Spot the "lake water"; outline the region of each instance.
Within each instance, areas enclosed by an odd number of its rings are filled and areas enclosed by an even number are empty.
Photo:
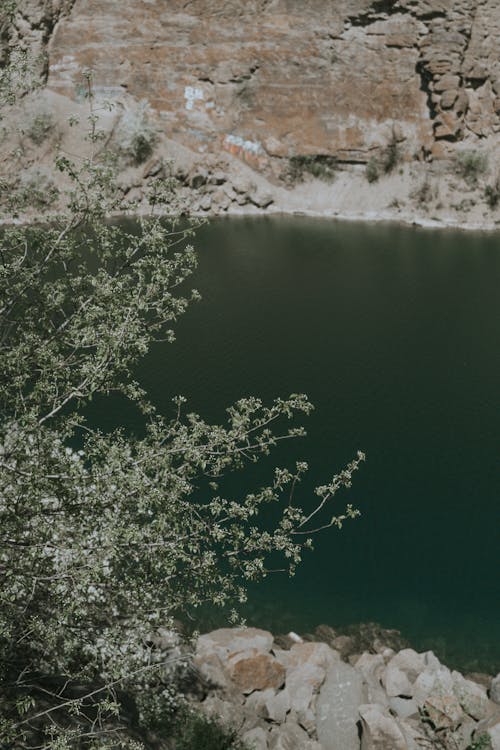
[[[301,218],[221,219],[199,230],[196,241],[201,261],[193,283],[204,297],[178,324],[176,344],[154,347],[139,375],[161,409],[168,410],[172,396],[180,392],[189,399],[189,406],[208,419],[222,420],[225,407],[241,396],[256,394],[268,399],[293,392],[306,392],[317,409],[306,422],[309,437],[286,449],[291,460],[302,457],[310,461],[309,483],[300,488],[306,505],[311,487],[327,480],[361,449],[368,455],[349,493],[339,498],[339,510],[346,499],[360,507],[363,516],[340,531],[322,534],[294,580],[274,575],[253,592],[247,615],[250,623],[280,630],[305,631],[323,622],[336,626],[370,619],[401,630],[418,648],[433,647],[442,658],[463,668],[500,670],[499,508],[500,409],[500,235],[335,222]],[[241,492],[266,479],[263,470],[249,470]]]

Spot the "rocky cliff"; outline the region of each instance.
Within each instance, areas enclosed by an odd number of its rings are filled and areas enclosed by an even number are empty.
[[[386,146],[395,131],[411,157],[441,156],[458,140],[487,138],[500,133],[500,4],[495,0],[306,0],[135,0],[95,0],[21,0],[14,38],[29,37],[39,45],[46,45],[49,66],[48,87],[75,99],[80,95],[82,67],[95,70],[97,89],[113,100],[126,92],[138,99],[146,98],[159,115],[166,133],[198,152],[230,150],[258,166],[297,154],[329,154],[347,162],[365,162],[374,151]]]
[[[381,158],[396,147],[399,163],[416,164],[448,161],[457,150],[478,148],[494,155],[500,143],[500,7],[498,0],[248,0],[98,0],[20,0],[13,22],[3,22],[3,51],[24,46],[45,54],[39,73],[46,83],[46,92],[75,105],[83,100],[82,70],[93,69],[97,97],[111,101],[119,113],[147,103],[161,137],[170,141],[169,159],[185,152],[199,159],[238,160],[275,186],[290,185],[290,159],[313,165],[317,173],[332,160],[347,171]]]

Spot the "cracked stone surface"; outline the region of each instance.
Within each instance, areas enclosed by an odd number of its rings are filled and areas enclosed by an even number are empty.
[[[408,158],[447,157],[455,142],[499,136],[500,124],[500,6],[497,0],[347,0],[332,3],[326,0],[194,0],[188,3],[180,0],[121,0],[119,14],[115,0],[27,0],[12,29],[3,28],[3,50],[16,43],[48,50],[48,86],[54,91],[76,99],[81,97],[81,70],[90,66],[95,72],[96,93],[112,100],[148,99],[168,136],[198,153],[232,153],[258,170],[279,176],[282,158],[297,154],[333,155],[347,163],[364,162],[388,146],[395,134]]]

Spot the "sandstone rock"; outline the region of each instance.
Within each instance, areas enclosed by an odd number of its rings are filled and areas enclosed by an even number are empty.
[[[452,89],[458,89],[460,85],[460,80],[459,76],[449,74],[441,77],[436,80],[433,87],[435,91],[440,93]]]
[[[208,717],[216,719],[226,726],[235,730],[239,731],[243,725],[244,719],[245,718],[240,706],[233,702],[224,700],[219,697],[211,695],[202,702],[200,707],[202,712]]]
[[[451,742],[453,742],[457,750],[469,750],[472,742],[472,738],[477,724],[471,720],[466,720],[461,722],[455,731],[450,734]]]
[[[246,702],[247,708],[255,713],[261,718],[278,723],[284,723],[287,715],[291,708],[291,700],[289,691],[287,688],[277,691],[273,689],[269,689],[252,693],[248,698]]]
[[[428,667],[418,676],[413,685],[413,696],[419,706],[423,706],[428,696],[432,695],[443,696],[453,696],[453,680],[450,671],[445,667],[441,665],[437,668],[433,667]]]
[[[224,659],[230,654],[236,654],[249,649],[254,649],[259,652],[268,653],[271,649],[273,641],[273,637],[270,632],[254,628],[222,628],[200,636],[197,642],[196,649],[197,656],[203,656],[208,653],[215,653]]]
[[[424,654],[419,654],[412,649],[408,648],[400,651],[390,660],[387,666],[387,670],[392,669],[397,669],[405,675],[409,683],[414,683],[420,673],[421,674],[427,666],[426,657]]]
[[[436,729],[456,728],[462,719],[463,713],[458,699],[452,695],[446,695],[442,696],[436,695],[431,695],[426,700],[424,704],[424,708],[430,720]]]
[[[487,692],[489,692],[491,688],[492,681],[494,678],[490,675],[486,673],[478,672],[469,672],[464,675],[465,679],[474,682],[479,685],[486,689]]]
[[[379,654],[371,654],[365,653],[360,656],[355,665],[356,671],[362,675],[367,696],[367,700],[371,703],[378,703],[384,706],[388,705],[388,698],[386,693],[381,684],[381,678],[384,672],[385,666],[385,659],[383,655]],[[391,649],[391,659],[393,654]]]
[[[440,100],[440,104],[443,109],[451,109],[456,101],[459,93],[457,89],[451,89],[443,92]]]
[[[316,704],[316,725],[318,739],[324,750],[359,750],[359,741],[357,725],[359,718],[359,707],[364,701],[364,693],[361,675],[351,666],[342,662],[338,662],[332,665],[327,671],[325,681],[320,691]]]
[[[203,681],[210,687],[217,688],[225,688],[229,687],[229,678],[224,664],[216,653],[209,653],[202,656],[194,656],[193,663]]]
[[[385,714],[382,707],[376,704],[367,704],[359,707],[359,714],[362,720],[362,733],[361,750],[407,750],[407,743],[403,733],[397,722],[391,717]]]
[[[210,184],[217,185],[221,185],[227,182],[227,175],[222,170],[217,170],[211,174],[208,180]]]
[[[384,686],[389,697],[402,696],[412,697],[413,692],[412,686],[406,674],[391,660],[388,665],[382,679]]]
[[[500,750],[500,711],[497,711],[489,718],[480,722],[476,725],[476,729],[474,733],[474,739],[478,740],[486,735],[490,742],[491,746],[491,750]]]
[[[466,679],[457,671],[452,672],[454,694],[457,698],[464,711],[475,720],[479,720],[483,719],[487,716],[489,709],[489,702],[485,688],[472,681]]]
[[[389,705],[392,712],[401,719],[403,720],[411,716],[418,715],[418,707],[416,701],[411,698],[407,699],[399,697],[394,697],[389,700]]]
[[[282,686],[285,680],[285,669],[272,654],[260,652],[256,649],[250,649],[228,657],[227,668],[231,679],[242,693],[250,693],[256,690],[265,690],[271,688],[278,688]]]
[[[301,727],[292,722],[288,722],[283,725],[275,728],[271,731],[269,739],[269,750],[324,750],[317,742],[310,739],[307,733]]]
[[[274,201],[274,197],[270,191],[258,188],[249,193],[249,198],[251,202],[255,205],[260,208],[267,208]]]
[[[325,643],[313,642],[295,643],[289,651],[276,651],[276,658],[286,669],[286,688],[290,696],[290,704],[300,724],[309,731],[315,727],[315,716],[314,709],[315,697],[324,681],[327,669],[339,660],[338,654],[332,651]]]
[[[500,703],[500,673],[493,678],[491,682],[490,693],[490,699],[496,703]]]
[[[249,750],[268,750],[268,733],[263,728],[258,727],[244,733],[242,736],[242,741]]]

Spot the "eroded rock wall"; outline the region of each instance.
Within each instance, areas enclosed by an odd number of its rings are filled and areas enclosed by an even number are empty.
[[[498,0],[232,0],[120,0],[119,7],[116,0],[75,0],[72,10],[57,23],[48,43],[49,63],[48,87],[75,99],[81,95],[81,70],[87,67],[95,70],[96,91],[112,99],[128,94],[137,99],[147,99],[158,114],[165,134],[198,153],[230,151],[258,169],[278,173],[280,160],[299,154],[333,155],[345,162],[365,162],[396,138],[408,159],[447,156],[457,142],[497,137],[500,130],[500,7]],[[40,8],[53,8],[56,0],[32,1]]]

